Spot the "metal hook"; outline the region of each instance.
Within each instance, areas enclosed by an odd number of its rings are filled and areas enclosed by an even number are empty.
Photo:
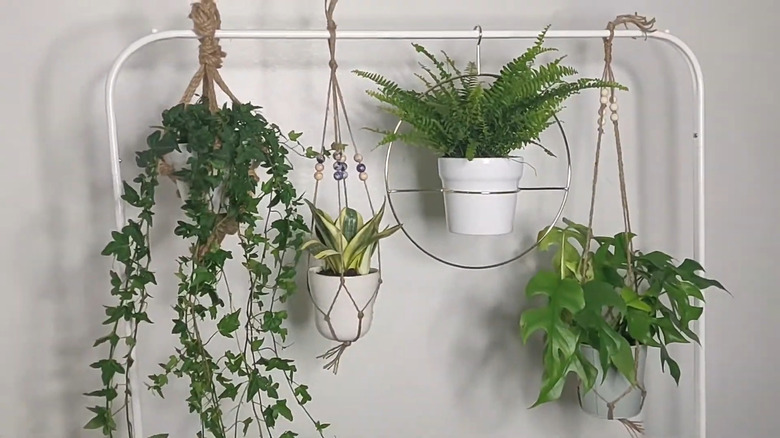
[[[481,74],[481,44],[483,36],[483,30],[481,25],[476,25],[472,30],[478,30],[478,37],[476,47],[476,62],[477,74]]]

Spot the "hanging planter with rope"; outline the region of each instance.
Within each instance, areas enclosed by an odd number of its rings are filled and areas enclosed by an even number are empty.
[[[220,15],[214,0],[203,0],[193,4],[190,15],[200,42],[199,67],[178,105],[163,112],[163,124],[148,137],[148,149],[138,152],[136,163],[143,170],[130,184],[125,182],[123,200],[140,212],[120,230],[115,232],[102,254],[113,257],[118,267],[110,272],[114,304],[106,308],[108,333],[96,341],[95,346],[109,345],[107,357],[90,365],[101,372],[102,387],[88,395],[102,400],[88,409],[95,415],[84,427],[99,430],[107,437],[117,436],[117,417],[123,409],[129,438],[142,438],[148,435],[134,429],[132,404],[131,379],[141,323],[151,323],[147,313],[151,285],[157,282],[151,267],[151,231],[159,174],[176,180],[185,218],[180,219],[173,234],[192,244],[189,253],[176,258],[178,264],[172,332],[178,344],[146,383],[151,391],[162,398],[172,380],[182,378],[190,385],[186,404],[196,419],[198,437],[226,438],[252,429],[257,436],[276,438],[300,435],[284,429],[282,419],[290,421],[301,412],[312,422],[310,436],[321,436],[328,425],[314,420],[304,405],[312,399],[307,386],[295,381],[296,364],[282,355],[289,335],[285,324],[287,313],[281,306],[295,291],[296,266],[301,255],[300,244],[309,230],[298,210],[303,205],[288,177],[292,169],[288,155],[299,151],[298,133],[284,134],[261,114],[256,106],[239,102],[218,73],[225,55],[215,35],[220,26]],[[234,294],[227,280],[226,264],[235,257],[244,268],[247,278],[245,296]],[[223,241],[227,235],[236,235],[238,250],[229,251]],[[230,104],[218,106],[217,88],[229,97]],[[199,101],[192,103],[198,88],[203,91]],[[126,335],[119,335],[119,326],[127,325]],[[263,169],[262,178],[255,171]]]
[[[369,331],[373,320],[373,310],[382,282],[382,267],[379,241],[388,237],[400,229],[401,225],[380,229],[386,205],[376,210],[367,185],[368,175],[364,159],[357,148],[337,75],[335,10],[338,0],[325,0],[325,11],[327,23],[330,73],[321,150],[315,165],[315,187],[312,201],[308,202],[312,215],[312,238],[302,247],[309,252],[308,287],[315,310],[315,323],[319,332],[328,339],[339,342],[337,346],[317,358],[327,360],[324,368],[337,373],[341,357],[345,350]],[[331,215],[316,206],[327,168],[332,168],[338,196],[338,214]],[[349,182],[354,180],[363,187],[372,216],[366,219],[350,206]],[[343,141],[342,129],[347,131],[354,152],[348,152],[350,146]],[[327,146],[327,131],[332,121],[333,141]],[[354,160],[355,177],[350,177],[349,159]],[[323,261],[323,266],[311,266],[312,259]],[[372,267],[372,259],[377,254],[377,267]]]
[[[698,342],[698,338],[690,325],[702,315],[703,290],[712,287],[725,290],[719,282],[699,276],[702,266],[689,258],[678,264],[672,257],[660,251],[644,252],[635,250],[628,202],[623,151],[620,134],[616,89],[601,90],[598,129],[588,223],[584,225],[565,219],[563,227],[551,227],[541,231],[539,248],[543,251],[554,249],[552,268],[539,271],[527,282],[526,293],[529,298],[545,297],[543,306],[524,310],[519,321],[524,343],[537,331],[545,334],[543,360],[544,371],[539,396],[534,406],[557,400],[561,395],[567,377],[571,372],[578,376],[578,399],[583,411],[600,418],[619,421],[633,437],[644,434],[644,424],[635,418],[641,413],[647,393],[644,383],[644,373],[648,348],[659,348],[662,367],[679,383],[681,369],[667,349],[668,344]],[[612,123],[615,140],[623,225],[623,231],[613,236],[594,235],[593,226],[603,136],[609,119]],[[645,32],[651,32],[655,21],[636,15],[622,15],[607,25],[611,35],[604,39],[605,65],[603,80],[613,82],[612,45],[616,26],[632,24]]]

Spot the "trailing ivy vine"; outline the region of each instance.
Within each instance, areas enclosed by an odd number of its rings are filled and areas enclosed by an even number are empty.
[[[300,248],[309,230],[298,210],[303,201],[287,177],[293,167],[288,155],[292,151],[311,157],[312,149],[300,152],[299,133],[282,134],[278,126],[267,121],[252,104],[233,104],[213,113],[203,102],[191,105],[179,105],[163,112],[163,124],[147,138],[148,149],[137,153],[136,163],[143,170],[133,181],[137,187],[125,183],[123,200],[140,211],[136,219],[130,220],[122,230],[115,232],[102,254],[114,257],[120,268],[111,272],[112,295],[117,305],[106,307],[108,333],[97,341],[94,346],[108,345],[107,356],[91,365],[101,372],[102,388],[88,394],[102,401],[89,409],[94,415],[85,428],[101,430],[104,436],[115,437],[119,415],[123,412],[130,438],[134,437],[129,411],[130,399],[129,370],[133,365],[132,352],[138,342],[138,326],[151,322],[147,314],[150,286],[157,282],[149,266],[151,259],[149,231],[153,223],[155,192],[161,167],[157,164],[169,154],[188,153],[187,167],[171,174],[189,186],[189,193],[183,201],[184,220],[179,221],[173,234],[192,243],[189,253],[178,258],[178,290],[172,331],[179,343],[166,363],[160,363],[160,373],[149,376],[147,387],[162,398],[170,382],[177,377],[189,381],[190,394],[186,401],[190,412],[198,416],[200,429],[196,436],[221,438],[245,436],[254,428],[261,437],[291,438],[299,435],[283,426],[283,420],[294,421],[293,409],[299,407],[320,437],[328,425],[315,420],[305,406],[311,399],[307,386],[296,381],[296,364],[282,355],[287,338],[285,302],[296,292],[296,266],[301,256]],[[248,273],[247,300],[238,304],[226,278],[225,265],[235,257]],[[241,254],[236,254],[221,247],[225,235],[236,234]],[[214,345],[217,339],[226,339],[236,346],[226,349]],[[119,334],[122,321],[133,328],[128,336]]]

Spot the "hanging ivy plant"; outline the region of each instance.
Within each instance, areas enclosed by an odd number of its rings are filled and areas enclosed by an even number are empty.
[[[108,345],[105,357],[90,366],[100,371],[103,386],[88,395],[101,401],[88,409],[95,415],[84,428],[101,430],[104,436],[113,437],[122,411],[130,437],[134,437],[129,409],[131,397],[129,373],[141,323],[151,323],[148,313],[151,286],[157,283],[151,267],[150,237],[161,161],[170,154],[185,153],[188,157],[186,167],[171,174],[190,188],[183,202],[184,219],[178,222],[173,234],[191,243],[190,251],[178,258],[178,288],[172,331],[179,343],[166,363],[160,364],[160,373],[149,376],[147,387],[162,398],[169,383],[176,377],[189,381],[188,409],[200,419],[199,437],[227,438],[256,429],[260,436],[291,438],[299,435],[282,427],[282,420],[293,421],[296,406],[300,407],[319,435],[328,425],[314,420],[305,406],[311,399],[308,388],[295,380],[296,364],[282,355],[287,337],[285,302],[296,290],[296,266],[301,256],[301,247],[310,232],[298,210],[303,201],[287,177],[293,168],[288,156],[292,150],[302,155],[296,131],[286,135],[262,116],[255,105],[237,103],[214,111],[202,102],[191,105],[179,105],[163,112],[163,123],[147,139],[148,149],[137,153],[136,162],[141,171],[132,184],[124,183],[124,200],[139,213],[120,230],[115,232],[102,254],[113,257],[117,264],[110,274],[114,304],[105,308],[107,333],[94,346]],[[227,282],[225,269],[229,260],[238,260],[248,273],[247,300],[239,304]],[[221,246],[222,239],[228,234],[236,234],[241,249],[237,255]],[[215,346],[217,338],[225,338],[235,346],[225,351]],[[127,334],[119,331],[125,322],[133,329]]]

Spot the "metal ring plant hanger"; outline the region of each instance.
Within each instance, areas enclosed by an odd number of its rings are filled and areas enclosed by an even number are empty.
[[[506,191],[472,191],[441,188],[437,189],[425,189],[391,188],[390,181],[390,159],[395,141],[388,144],[385,160],[384,179],[388,205],[393,216],[400,225],[402,222],[393,202],[392,194],[425,193],[447,193],[468,194],[484,196],[496,195],[517,194],[524,191],[562,191],[563,195],[557,212],[544,233],[533,244],[522,251],[500,262],[482,265],[470,265],[453,262],[428,250],[409,233],[406,227],[402,227],[401,231],[414,246],[429,257],[443,264],[456,268],[471,270],[491,269],[503,266],[518,260],[533,251],[550,232],[553,226],[561,219],[568,197],[571,185],[572,176],[571,153],[567,136],[561,122],[556,115],[552,115],[561,135],[564,145],[567,164],[567,171],[566,182],[564,186],[539,186],[519,187],[514,190]],[[481,57],[482,27],[478,25],[473,28],[478,31],[476,49],[476,73],[459,75],[437,83],[427,89],[424,94],[429,94],[444,85],[467,77],[498,78],[499,75],[491,73],[482,73],[481,68]],[[404,123],[402,119],[396,124],[393,134],[397,134]],[[538,146],[549,152],[547,148],[536,142],[531,143]]]
[[[338,64],[336,60],[337,30],[334,14],[338,0],[325,0],[325,12],[327,23],[330,73],[324,124],[322,133],[321,150],[315,166],[315,185],[312,203],[316,208],[319,195],[320,185],[323,181],[327,158],[332,158],[334,171],[333,176],[337,186],[339,211],[350,206],[350,199],[347,182],[349,181],[347,146],[343,141],[342,130],[346,127],[346,132],[354,152],[353,158],[359,182],[363,187],[372,217],[377,214],[367,183],[368,175],[363,159],[355,140],[337,74]],[[307,288],[316,312],[324,319],[331,339],[336,340],[340,343],[317,358],[327,361],[324,368],[336,374],[339,368],[340,360],[345,350],[366,333],[367,329],[364,323],[378,295],[382,282],[382,265],[381,250],[376,242],[378,281],[370,297],[363,303],[354,296],[347,286],[346,278],[343,272],[339,279],[338,289],[330,302],[325,305],[318,304],[313,294],[311,281],[308,280]],[[338,300],[346,298],[347,302],[353,308],[357,317],[357,329],[354,336],[346,339],[338,334],[331,319]],[[330,145],[326,139],[328,128],[331,123],[334,137]],[[309,270],[313,269],[311,254],[308,258]],[[313,218],[311,230],[315,231],[315,222]]]

